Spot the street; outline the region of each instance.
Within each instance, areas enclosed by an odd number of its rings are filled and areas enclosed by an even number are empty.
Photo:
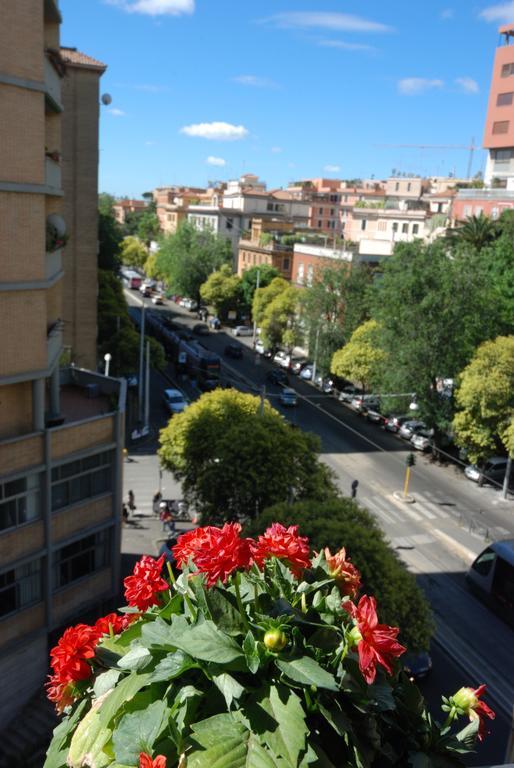
[[[476,555],[492,540],[514,536],[513,500],[502,501],[495,489],[485,486],[481,488],[467,480],[457,467],[433,464],[426,455],[417,453],[409,491],[416,501],[408,505],[393,495],[403,489],[406,457],[410,451],[407,443],[378,427],[295,376],[290,376],[290,384],[299,394],[298,407],[288,409],[278,403],[280,387],[266,384],[266,398],[289,419],[303,429],[317,434],[320,438],[322,459],[333,469],[342,492],[349,496],[353,480],[358,480],[357,501],[374,515],[394,548],[417,578],[432,605],[437,627],[432,653],[435,668],[423,687],[436,717],[440,693],[450,694],[463,685],[475,686],[484,681],[488,686],[488,701],[497,713],[492,737],[483,744],[470,764],[502,762],[505,755],[514,699],[514,632],[467,591],[464,581],[465,572]],[[265,383],[267,373],[274,365],[253,353],[251,339],[236,339],[223,330],[201,338],[201,344],[221,355],[228,341],[242,343],[243,359],[223,361],[223,379],[239,389],[257,394]],[[139,454],[151,466],[152,480],[146,492],[150,500],[159,483],[158,463],[154,455],[158,442],[158,429],[165,425],[168,417],[162,405],[162,389],[172,385],[172,367],[163,376],[153,372],[151,379],[150,436],[129,452],[136,461]],[[178,323],[190,328],[198,321],[196,316],[169,302],[165,307],[157,308],[146,302],[154,310],[171,312]],[[131,307],[140,307],[142,300],[137,293],[125,291]],[[129,462],[126,466],[125,495],[135,468]],[[186,394],[193,394],[185,385]]]

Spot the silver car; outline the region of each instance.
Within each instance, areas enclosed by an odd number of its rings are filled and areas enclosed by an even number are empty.
[[[426,429],[425,423],[419,420],[409,420],[411,421],[406,421],[400,426],[399,431],[400,436],[405,439],[410,440],[414,434],[420,430]]]

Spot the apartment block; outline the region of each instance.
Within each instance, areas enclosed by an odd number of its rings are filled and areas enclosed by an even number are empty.
[[[144,212],[148,204],[143,200],[131,199],[125,198],[127,199],[121,199],[116,201],[113,206],[113,213],[114,217],[119,224],[124,224],[129,213],[139,213]]]
[[[125,383],[75,366],[60,368],[66,330],[66,288],[68,260],[62,247],[75,226],[88,229],[89,224],[66,220],[77,204],[64,198],[63,180],[68,162],[80,169],[80,135],[69,143],[64,137],[73,120],[64,123],[67,64],[60,52],[60,12],[56,0],[9,0],[3,7],[0,28],[0,287],[0,323],[4,334],[0,359],[0,678],[0,728],[5,728],[43,682],[48,670],[48,636],[108,602],[119,591],[121,482]],[[71,113],[81,114],[81,88],[76,88],[76,100],[66,104]],[[71,198],[75,192],[73,185],[65,192]],[[78,262],[87,257],[75,252]]]
[[[259,218],[253,218],[251,224],[251,230],[245,232],[239,241],[237,273],[240,277],[248,269],[265,264],[276,268],[282,277],[286,279],[291,279],[292,273],[292,266],[293,246],[284,244],[281,240],[281,236],[293,233],[293,223],[284,221]]]

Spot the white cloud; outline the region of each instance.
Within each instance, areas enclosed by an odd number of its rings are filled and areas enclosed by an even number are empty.
[[[412,78],[404,78],[398,81],[398,90],[405,95],[414,95],[426,92],[428,90],[436,88],[441,88],[444,86],[444,82],[439,79],[418,78],[414,77]]]
[[[353,43],[349,43],[345,41],[326,39],[318,41],[318,45],[324,47],[344,50],[353,51],[365,51],[370,52],[376,50],[376,47],[364,44]]]
[[[280,28],[317,28],[341,31],[368,32],[375,32],[382,33],[392,31],[392,27],[379,22],[372,21],[361,17],[349,14],[333,12],[287,12],[274,15],[261,20],[264,23],[271,23]]]
[[[195,0],[105,0],[108,4],[116,6],[129,13],[138,13],[152,16],[165,15],[172,15],[176,16],[184,14],[190,14],[194,12],[195,8]]]
[[[275,89],[279,87],[277,83],[270,79],[253,75],[241,75],[233,78],[234,82],[236,82],[242,85],[258,88],[270,88]]]
[[[249,134],[248,130],[242,125],[238,126],[224,122],[212,122],[210,123],[201,123],[183,127],[180,132],[192,137],[198,137],[212,140],[225,141],[231,141],[243,139]]]
[[[479,15],[487,22],[492,22],[509,23],[514,22],[514,0],[510,0],[510,1],[486,7]]]
[[[270,151],[274,154],[278,154],[282,152],[284,152],[283,151],[282,147],[277,146],[273,146]]]
[[[440,18],[443,20],[449,20],[453,18],[455,14],[455,12],[453,8],[447,8],[442,10],[440,14]]]
[[[455,84],[464,92],[470,94],[475,94],[479,92],[479,86],[477,82],[473,79],[469,77],[460,77],[455,79]]]
[[[338,165],[328,164],[324,166],[324,170],[328,173],[337,173],[341,171],[341,167]]]
[[[226,165],[226,161],[222,158],[217,157],[213,156],[209,156],[206,160],[207,164],[212,166],[223,167]]]
[[[107,110],[111,115],[117,117],[121,117],[126,116],[126,113],[122,110],[115,107],[112,107]]]

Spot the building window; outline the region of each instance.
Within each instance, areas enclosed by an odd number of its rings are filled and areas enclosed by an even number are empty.
[[[335,214],[335,210],[336,209],[332,208],[330,210],[330,215],[332,218]]]
[[[274,206],[273,203],[269,202],[267,204],[267,210],[268,212],[272,212],[274,210]]]
[[[112,490],[112,452],[107,451],[52,468],[52,511],[57,510],[84,500]]]
[[[323,214],[323,210],[324,210],[323,208],[319,208],[319,215],[322,216]]]
[[[410,192],[411,190],[411,183],[410,181],[407,185],[407,192]]]
[[[512,150],[508,149],[499,149],[494,152],[494,160],[496,165],[501,164],[509,164],[512,157]]]
[[[385,231],[387,227],[387,225],[385,221],[378,221],[377,226],[378,231]]]
[[[18,479],[0,483],[0,531],[25,524],[41,518],[40,493],[40,474],[34,474]]]
[[[413,224],[412,230],[412,234],[415,235],[417,235],[419,232],[419,224]]]
[[[297,279],[298,284],[303,284],[304,278],[305,268],[303,263],[301,263],[298,268]]]
[[[52,563],[53,573],[53,588],[57,589],[97,571],[109,565],[111,561],[111,531],[109,529],[88,536],[65,546],[54,552]]]
[[[510,121],[497,121],[493,123],[493,127],[492,132],[494,135],[507,134],[509,130]]]
[[[361,222],[361,231],[365,231],[367,227],[367,220],[365,219],[364,218]]]
[[[514,92],[507,92],[498,94],[497,99],[496,106],[500,107],[503,106],[509,106],[513,104]]]
[[[322,228],[323,224],[324,223],[320,220],[318,220],[318,228]]]
[[[475,206],[474,213],[475,216],[479,216],[482,215],[483,211],[483,207],[481,206]]]
[[[493,207],[491,211],[491,218],[494,220],[498,219],[499,215],[499,208],[497,207]]]
[[[2,617],[38,602],[42,599],[41,558],[24,565],[19,566],[0,573],[0,617]]]
[[[392,228],[393,233],[399,232],[398,231],[399,226],[398,222],[394,222],[393,221]]]
[[[348,195],[344,195],[344,199],[343,197],[345,203],[348,203],[349,197]]]
[[[408,232],[408,223],[403,223],[402,226],[402,232],[403,234],[407,234]]]
[[[471,216],[472,214],[472,206],[467,205],[465,206],[464,207],[464,215],[466,218]]]
[[[309,265],[307,269],[307,284],[309,287],[312,286],[313,279],[314,273],[314,269],[312,265]]]
[[[400,187],[400,183],[398,182],[396,182],[395,187],[395,191],[399,191]]]
[[[231,218],[227,218],[226,221],[226,229],[228,230],[232,230],[233,228],[233,219]]]
[[[171,221],[172,217],[171,214],[167,214],[167,221]]]
[[[329,197],[330,202],[333,203],[337,203],[338,201],[338,195],[336,194],[331,194]]]
[[[290,262],[289,258],[284,258],[283,260],[282,267],[283,271],[288,271],[290,267]]]
[[[510,64],[505,64],[502,66],[501,73],[501,77],[507,77],[513,75],[514,75],[514,63],[508,63]]]

